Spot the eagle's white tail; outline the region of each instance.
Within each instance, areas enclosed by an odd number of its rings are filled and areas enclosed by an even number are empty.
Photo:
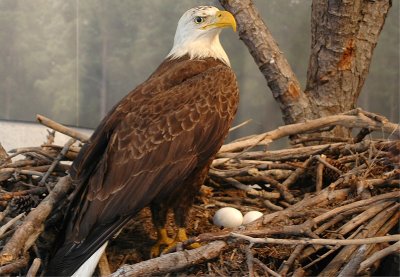
[[[73,277],[91,277],[93,274],[98,264],[101,257],[104,252],[108,242],[106,242],[87,260],[80,267],[72,276]]]

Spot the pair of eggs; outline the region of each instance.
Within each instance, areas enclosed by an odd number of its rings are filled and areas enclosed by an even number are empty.
[[[261,212],[257,211],[252,211],[248,212],[243,216],[241,212],[238,209],[230,207],[225,207],[220,209],[218,209],[213,218],[213,223],[218,226],[221,227],[229,228],[238,227],[238,226],[247,224],[259,218],[263,215]]]

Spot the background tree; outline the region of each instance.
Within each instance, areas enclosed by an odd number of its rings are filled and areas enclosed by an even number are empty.
[[[370,67],[373,51],[376,45],[391,4],[391,0],[368,1],[364,0],[349,1],[335,0],[331,1],[319,0],[312,0],[311,35],[311,52],[308,69],[306,89],[302,90],[298,79],[262,19],[252,0],[219,0],[223,7],[234,14],[238,23],[239,35],[246,45],[263,75],[266,79],[275,99],[279,102],[283,115],[283,119],[286,124],[301,122],[305,120],[341,113],[354,108],[356,104]],[[336,128],[332,133],[341,136],[349,136],[348,130]]]

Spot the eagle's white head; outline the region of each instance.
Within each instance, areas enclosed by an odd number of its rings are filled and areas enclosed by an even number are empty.
[[[231,27],[236,32],[236,23],[232,14],[226,11],[221,11],[217,8],[212,6],[200,6],[191,9],[184,13],[180,19],[177,28],[174,40],[174,45],[167,57],[172,58],[178,58],[188,54],[191,59],[211,57],[221,60],[228,65],[230,65],[229,59],[220,42],[219,37],[222,28]]]

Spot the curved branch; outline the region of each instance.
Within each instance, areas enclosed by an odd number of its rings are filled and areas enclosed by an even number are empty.
[[[287,124],[299,122],[304,118],[303,114],[309,105],[308,100],[301,88],[298,80],[288,62],[280,50],[271,33],[263,21],[252,0],[219,0],[222,6],[233,14],[237,22],[238,26],[239,35],[248,48],[261,72],[267,81],[275,99],[280,105],[282,110],[284,122]]]

